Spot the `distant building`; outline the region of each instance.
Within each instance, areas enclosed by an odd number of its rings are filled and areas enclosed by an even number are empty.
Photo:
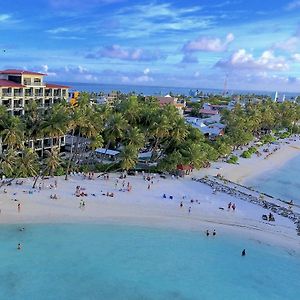
[[[210,117],[216,115],[220,114],[219,113],[219,111],[217,110],[205,109],[201,109],[200,108],[199,113],[201,116],[202,117]]]
[[[202,119],[194,117],[186,117],[186,122],[193,126],[193,127],[198,129],[200,131],[208,138],[213,140],[214,139],[219,136],[223,136],[224,134],[225,125],[221,123],[217,122],[209,123],[211,124],[207,123],[206,122],[207,119]]]
[[[178,98],[170,96],[171,95],[168,95],[164,96],[158,96],[156,97],[159,102],[160,106],[170,105],[174,105],[178,110],[181,115],[183,115],[184,109],[186,105],[186,103],[183,99],[181,102]]]

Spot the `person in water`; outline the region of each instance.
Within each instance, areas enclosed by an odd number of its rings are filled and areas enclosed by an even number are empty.
[[[209,232],[210,231],[206,230],[206,236],[209,236]]]
[[[216,234],[216,230],[214,228],[213,232],[213,236],[217,235]]]
[[[247,250],[243,249],[241,256],[246,256],[246,251]]]
[[[18,243],[17,250],[21,250],[21,245],[22,244]]]

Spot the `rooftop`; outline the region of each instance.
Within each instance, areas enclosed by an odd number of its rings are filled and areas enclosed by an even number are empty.
[[[48,74],[46,74],[35,72],[23,70],[13,69],[7,69],[5,70],[0,71],[0,74],[15,75],[35,75],[44,76]]]
[[[219,112],[216,110],[201,109],[200,108],[199,113],[204,114],[213,115],[217,115]]]
[[[0,79],[0,87],[13,87],[20,88],[24,87],[24,86],[18,83],[15,83],[15,82],[3,79]]]
[[[46,83],[46,87],[49,88],[69,88],[69,86],[61,85],[54,84],[50,83]]]

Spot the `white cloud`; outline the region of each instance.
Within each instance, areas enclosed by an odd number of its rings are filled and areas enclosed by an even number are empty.
[[[0,14],[0,23],[3,23],[10,20],[11,19],[11,15],[7,14]]]
[[[153,78],[147,75],[142,75],[134,79],[135,82],[140,83],[146,83],[153,82],[154,80]]]
[[[217,62],[216,66],[223,68],[234,69],[245,69],[264,70],[281,71],[288,70],[289,67],[284,57],[276,57],[272,51],[268,50],[263,52],[261,56],[257,58],[254,58],[253,54],[249,53],[244,49],[240,49],[233,53],[228,59],[224,59]]]
[[[41,68],[40,72],[43,73],[45,73],[49,76],[56,77],[57,75],[57,73],[50,70],[48,65],[46,64],[44,65],[42,65]]]
[[[224,41],[223,42],[220,38],[214,37],[210,37],[202,36],[196,39],[185,44],[183,48],[184,52],[194,52],[198,51],[217,52],[222,52],[226,50],[227,50],[229,44],[234,41],[234,36],[232,33],[228,33]]]
[[[145,36],[149,37],[150,36],[161,32],[170,31],[178,31],[199,30],[209,27],[213,22],[214,17],[210,16],[197,14],[202,8],[200,6],[184,7],[185,8],[175,7],[170,3],[163,3],[151,2],[147,4],[132,5],[122,9],[117,12],[116,16],[120,25],[119,28],[116,28],[113,33],[114,37],[117,36],[129,38],[135,38]]]
[[[100,58],[107,57],[107,58],[124,60],[133,61],[153,61],[165,58],[165,54],[164,56],[159,50],[152,51],[148,51],[140,48],[126,48],[122,47],[119,45],[110,45],[112,46],[107,46],[97,51],[87,54],[86,57],[87,58],[95,59]]]
[[[291,10],[295,9],[300,8],[300,1],[298,0],[294,1],[292,1],[289,3],[288,4],[286,7],[287,10]]]
[[[287,51],[293,51],[297,49],[300,41],[298,37],[297,36],[293,36],[289,38],[282,42],[279,42],[274,45],[275,48],[281,49]]]
[[[300,64],[300,54],[298,53],[296,53],[292,55],[292,59],[296,62],[299,62]]]

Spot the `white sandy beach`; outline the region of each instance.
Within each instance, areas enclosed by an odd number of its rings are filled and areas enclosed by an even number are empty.
[[[188,176],[184,179],[161,178],[157,176],[153,181],[153,185],[148,190],[148,184],[141,175],[135,176],[128,176],[125,180],[125,189],[128,181],[133,187],[131,191],[121,191],[123,180],[121,179],[116,187],[116,180],[119,174],[112,174],[109,180],[98,178],[92,180],[84,179],[82,175],[71,176],[67,182],[62,178],[52,178],[45,180],[44,188],[40,190],[31,188],[34,179],[25,179],[21,186],[14,183],[10,186],[6,187],[7,193],[1,187],[0,196],[0,223],[12,223],[22,227],[27,223],[55,223],[90,222],[128,224],[156,227],[166,227],[191,230],[204,234],[207,229],[211,232],[216,229],[218,235],[229,234],[235,234],[269,244],[282,246],[292,251],[300,251],[300,238],[296,234],[296,227],[289,219],[276,215],[276,222],[270,222],[262,221],[261,215],[270,213],[263,208],[225,194],[213,194],[211,188],[203,184],[193,181]],[[77,198],[74,194],[77,185],[82,187],[87,196]],[[236,204],[236,211],[227,211],[227,205],[230,201]],[[79,208],[81,198],[86,202],[85,208]],[[58,194],[59,200],[50,199],[50,194]],[[105,196],[107,192],[114,192],[114,197]],[[54,184],[57,179],[57,189],[49,186]],[[20,203],[20,210],[18,213],[18,203]],[[179,207],[183,200],[183,208]],[[168,197],[173,195],[173,200]],[[167,198],[163,198],[164,192]],[[188,212],[190,206],[192,212]],[[193,199],[194,203],[189,202]]]
[[[264,154],[259,157],[254,154],[252,155],[251,159],[247,159],[239,157],[239,165],[232,164],[228,164],[223,162],[217,162],[212,164],[211,168],[199,171],[199,176],[210,175],[216,176],[214,175],[220,174],[226,178],[232,181],[243,184],[245,181],[257,176],[261,174],[281,167],[288,161],[296,156],[300,155],[300,141],[298,137],[296,140],[292,139],[293,140],[285,139],[280,142],[279,146],[275,145],[270,146],[270,151],[277,147],[281,148],[266,158],[268,153],[263,153],[262,149],[267,147],[265,146],[260,147],[259,151]],[[238,152],[241,153],[242,151]]]

